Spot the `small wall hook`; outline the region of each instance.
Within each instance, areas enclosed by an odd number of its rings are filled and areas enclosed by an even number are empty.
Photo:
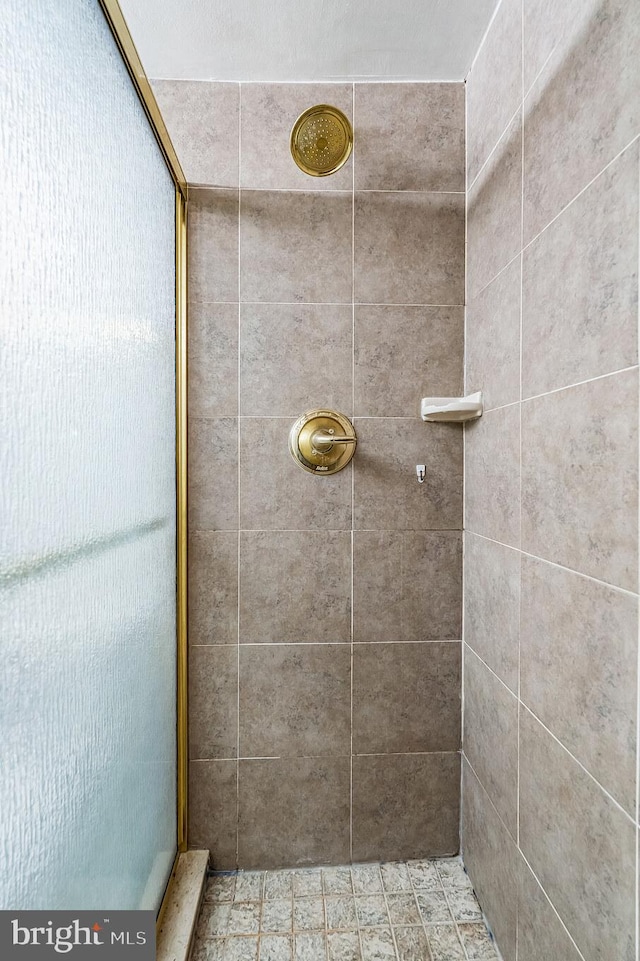
[[[416,467],[416,473],[418,481],[420,484],[424,483],[426,476],[426,465],[422,464],[418,464]]]

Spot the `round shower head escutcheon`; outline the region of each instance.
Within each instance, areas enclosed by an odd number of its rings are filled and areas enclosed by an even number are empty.
[[[348,160],[353,146],[353,132],[350,120],[337,108],[323,103],[307,109],[297,120],[293,127],[290,142],[292,157],[299,168],[309,175],[318,177],[332,174],[338,171]]]

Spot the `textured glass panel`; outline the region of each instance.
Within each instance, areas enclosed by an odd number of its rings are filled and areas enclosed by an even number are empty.
[[[0,908],[157,908],[175,852],[175,578],[174,189],[97,0],[4,0],[0,38],[0,104],[2,229],[0,244],[0,730]]]

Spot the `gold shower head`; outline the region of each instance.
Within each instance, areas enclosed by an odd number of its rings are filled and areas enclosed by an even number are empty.
[[[353,148],[353,131],[348,118],[337,108],[324,104],[319,104],[308,109],[298,118],[292,130],[290,142],[291,153],[295,162],[301,170],[312,176],[325,176],[335,173],[347,162]]]

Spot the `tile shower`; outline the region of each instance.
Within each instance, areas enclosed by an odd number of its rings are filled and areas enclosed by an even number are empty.
[[[637,421],[638,150],[640,78],[634,56],[640,46],[638,9],[623,0],[502,0],[465,83],[239,84],[162,80],[153,85],[190,182],[190,736],[191,844],[210,849],[216,870],[247,869],[262,887],[257,912],[265,912],[272,869],[309,867],[323,898],[323,950],[332,960],[326,869],[311,867],[445,857],[459,850],[504,961],[635,961],[638,821]],[[335,104],[355,123],[355,148],[351,163],[329,179],[309,179],[291,163],[287,137],[298,113],[320,101]],[[299,471],[286,449],[289,426],[303,411],[326,404],[354,418],[359,446],[351,466],[329,479]],[[484,390],[484,417],[466,428],[421,423],[420,396],[457,393]],[[234,901],[235,881],[210,881],[197,948],[209,960],[232,934],[207,928],[216,905]],[[420,915],[406,958],[485,959],[456,932],[456,955],[429,943],[434,932]],[[336,959],[368,956],[356,923],[349,936],[361,939]],[[461,658],[464,662],[464,732],[460,745]],[[415,480],[416,462],[428,466],[423,488]],[[462,529],[464,525],[464,632],[462,625]]]
[[[424,425],[417,417],[423,393],[458,394],[462,390],[464,271],[464,86],[460,84],[217,84],[166,82],[153,84],[191,181],[200,185],[190,200],[190,736],[191,844],[211,850],[215,868],[265,868],[455,854],[459,845],[462,523],[462,432],[447,425]],[[331,102],[357,121],[359,152],[332,178],[311,178],[297,169],[289,154],[289,133],[297,115],[316,102]],[[328,405],[354,418],[359,448],[351,465],[332,477],[314,477],[297,468],[287,448],[292,421],[309,409]],[[427,481],[418,485],[414,465],[427,461]],[[216,142],[196,139],[216,127],[224,131]]]

